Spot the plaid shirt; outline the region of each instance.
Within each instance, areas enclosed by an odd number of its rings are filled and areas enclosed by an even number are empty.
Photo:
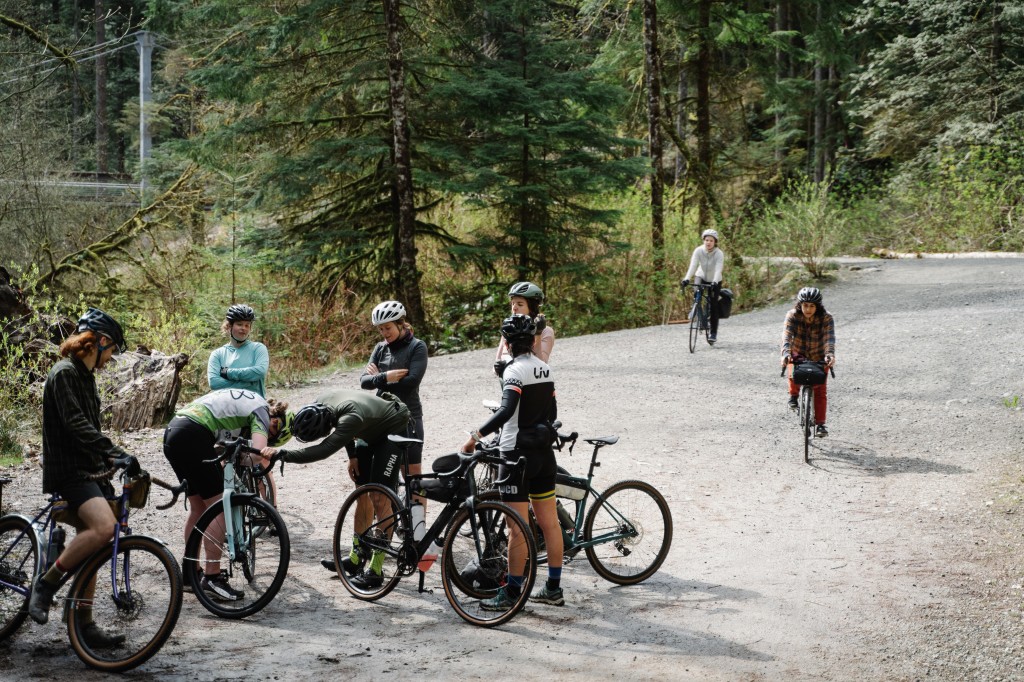
[[[81,482],[85,475],[102,472],[108,468],[106,459],[127,454],[100,431],[100,401],[93,373],[76,357],[60,360],[48,374],[43,393],[43,490],[47,493]]]
[[[826,312],[822,315],[816,315],[810,320],[805,320],[803,313],[798,309],[793,309],[788,312],[785,320],[782,341],[782,357],[793,355],[801,356],[808,360],[815,361],[823,361],[826,354],[835,355],[835,344],[834,321],[832,315]]]

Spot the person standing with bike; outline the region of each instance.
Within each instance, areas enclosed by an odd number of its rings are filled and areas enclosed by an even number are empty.
[[[234,388],[250,390],[262,397],[266,396],[265,383],[269,367],[269,354],[265,345],[249,338],[256,312],[249,306],[244,304],[236,304],[229,307],[221,329],[230,339],[228,343],[212,352],[208,361],[208,380],[211,390]]]
[[[209,462],[217,457],[214,447],[219,440],[240,437],[252,440],[253,448],[262,449],[269,444],[281,445],[291,438],[290,423],[295,415],[287,412],[288,403],[269,401],[250,390],[233,388],[213,391],[193,401],[176,412],[164,432],[163,453],[180,481],[188,480],[189,513],[184,526],[184,536],[186,545],[196,523],[205,511],[221,499],[224,487],[222,466]],[[201,568],[203,577],[198,588],[217,600],[234,601],[242,598],[242,592],[230,585],[226,571],[220,570],[218,547],[212,540],[207,546],[207,565]],[[185,591],[197,588],[186,582]],[[183,575],[188,575],[183,559]]]
[[[713,345],[717,340],[717,335],[719,320],[718,301],[721,289],[725,255],[718,246],[719,236],[717,230],[707,229],[702,234],[703,245],[698,247],[693,251],[689,267],[685,276],[681,282],[681,288],[684,293],[692,281],[696,284],[708,283],[712,284],[711,295],[710,335],[708,342]],[[698,289],[695,294],[695,299],[699,300],[701,293]]]
[[[545,363],[549,361],[555,340],[555,335],[552,327],[547,324],[546,317],[540,313],[539,309],[545,298],[542,290],[536,285],[530,282],[520,282],[512,285],[508,294],[510,305],[510,315],[527,315],[535,321],[536,327],[536,332],[531,349],[532,354]],[[507,341],[504,337],[500,337],[494,368],[496,374],[501,379],[503,369],[513,358]]]
[[[89,478],[107,470],[109,460],[129,456],[100,431],[100,402],[94,372],[103,368],[113,356],[126,350],[122,327],[113,317],[98,308],[91,308],[78,320],[76,331],[61,344],[59,351],[63,359],[57,362],[48,374],[43,393],[43,492],[57,493],[68,503],[68,510],[76,514],[81,523],[74,538],[60,554],[51,568],[34,580],[28,607],[30,617],[40,625],[47,622],[55,593],[65,575],[76,570],[81,562],[112,540],[117,522],[108,500],[116,497],[109,480],[94,481]],[[91,648],[109,648],[121,644],[126,637],[107,633],[86,616],[88,623],[82,631]],[[87,592],[92,596],[94,583]]]
[[[834,319],[825,309],[821,291],[814,287],[803,287],[797,294],[795,307],[787,313],[784,324],[781,351],[781,362],[783,369],[787,365],[807,361],[823,363],[826,370],[835,366],[835,342]],[[815,438],[824,438],[829,434],[825,425],[827,404],[827,373],[825,381],[813,387],[814,397]],[[798,409],[799,386],[792,380],[792,369],[788,384],[789,395],[788,404],[791,409]]]
[[[288,463],[305,464],[323,460],[344,448],[349,455],[348,474],[357,486],[367,483],[379,483],[396,489],[401,453],[400,449],[388,440],[387,435],[405,435],[410,418],[410,409],[394,395],[382,391],[378,397],[358,390],[336,389],[318,396],[315,403],[303,407],[296,414],[291,428],[298,441],[307,442],[323,438],[323,442],[298,450],[279,450],[273,447],[264,448],[261,454],[268,458],[276,456]],[[374,589],[382,583],[382,556],[372,556],[368,567],[362,565],[362,558],[358,552],[357,539],[353,538],[352,552],[342,563],[342,568],[349,576],[356,576],[351,582],[362,589]],[[370,504],[357,506],[355,530],[359,534],[371,525],[375,511]],[[338,568],[332,559],[320,561],[324,567],[336,572]]]
[[[507,502],[523,519],[528,519],[531,504],[543,535],[548,557],[548,578],[546,584],[530,596],[530,600],[560,606],[565,604],[560,582],[563,557],[563,537],[557,514],[555,487],[557,464],[552,445],[555,435],[551,424],[557,417],[554,381],[550,367],[532,353],[537,332],[534,320],[530,315],[514,314],[502,321],[501,333],[510,350],[513,359],[503,371],[502,403],[488,421],[470,434],[470,438],[462,447],[462,452],[471,453],[483,437],[500,429],[499,450],[509,464],[500,466],[496,486],[503,502]],[[480,602],[484,610],[506,610],[518,595],[524,580],[523,569],[526,559],[522,545],[513,534],[510,544],[508,581],[493,598]],[[512,466],[521,456],[526,458],[525,470]]]
[[[360,381],[361,389],[374,390],[379,397],[385,391],[394,395],[409,408],[410,416],[405,436],[424,441],[423,410],[419,394],[419,387],[427,369],[428,356],[426,344],[421,340],[414,337],[412,328],[406,321],[406,310],[399,301],[384,301],[373,309],[370,320],[384,338],[374,348]],[[405,450],[405,460],[403,464],[403,478],[422,474],[422,459],[423,443],[409,443]],[[425,505],[425,498],[417,496],[419,503]]]

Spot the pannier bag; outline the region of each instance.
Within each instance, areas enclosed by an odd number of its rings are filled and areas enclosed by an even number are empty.
[[[734,294],[730,289],[722,288],[720,292],[718,301],[719,319],[726,319],[730,317]]]
[[[825,383],[826,379],[826,370],[820,365],[814,362],[805,362],[793,367],[792,379],[795,384],[802,385],[819,385]]]

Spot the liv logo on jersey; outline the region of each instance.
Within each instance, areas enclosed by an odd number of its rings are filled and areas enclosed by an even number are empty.
[[[550,369],[543,369],[539,367],[534,367],[533,370],[534,378],[540,379],[543,378],[547,378],[550,374]]]

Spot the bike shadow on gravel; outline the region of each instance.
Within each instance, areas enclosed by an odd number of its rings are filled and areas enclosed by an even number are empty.
[[[968,474],[971,470],[955,465],[942,463],[918,457],[884,455],[867,446],[852,442],[829,438],[824,443],[819,440],[814,441],[808,466],[839,475],[881,477],[903,474],[927,474],[931,473],[952,474]]]

